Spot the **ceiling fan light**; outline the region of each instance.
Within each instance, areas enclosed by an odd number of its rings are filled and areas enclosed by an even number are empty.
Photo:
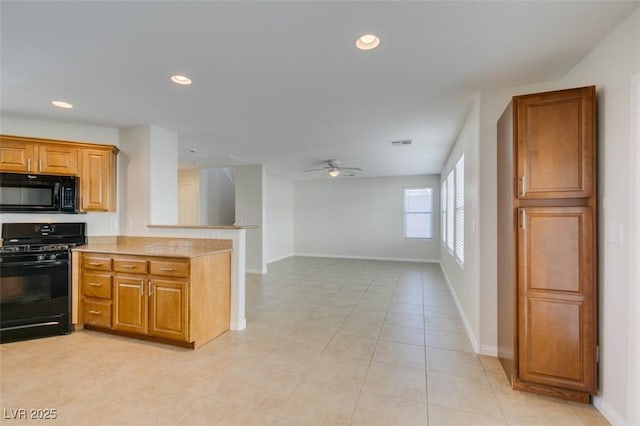
[[[329,170],[328,173],[330,177],[334,178],[340,175],[340,170],[334,168]]]

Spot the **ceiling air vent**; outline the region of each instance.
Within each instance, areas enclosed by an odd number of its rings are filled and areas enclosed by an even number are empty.
[[[405,140],[401,140],[391,141],[392,146],[400,147],[401,146],[407,146],[412,144],[412,140],[411,139],[407,139]]]

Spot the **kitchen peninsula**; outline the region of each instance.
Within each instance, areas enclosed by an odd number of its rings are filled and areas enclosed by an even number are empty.
[[[73,251],[73,318],[77,328],[83,327],[196,348],[209,341],[230,328],[231,282],[231,256],[233,241],[229,239],[216,239],[165,237],[120,236],[116,237],[93,237],[87,245],[76,247]]]

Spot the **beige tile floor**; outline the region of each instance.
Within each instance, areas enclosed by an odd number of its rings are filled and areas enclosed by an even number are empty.
[[[602,425],[609,424],[593,407],[512,391],[496,358],[474,355],[438,264],[343,260],[293,257],[269,265],[267,276],[247,275],[247,330],[227,333],[195,351],[87,331],[76,332],[71,335],[0,345],[2,423],[93,425],[111,424],[196,425],[539,425]],[[17,421],[6,418],[19,409],[56,409],[56,421]]]

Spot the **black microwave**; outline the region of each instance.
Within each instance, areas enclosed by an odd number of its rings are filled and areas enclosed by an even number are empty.
[[[77,213],[78,197],[78,178],[74,176],[66,176],[11,173],[1,172],[0,177],[0,212],[44,212]]]

